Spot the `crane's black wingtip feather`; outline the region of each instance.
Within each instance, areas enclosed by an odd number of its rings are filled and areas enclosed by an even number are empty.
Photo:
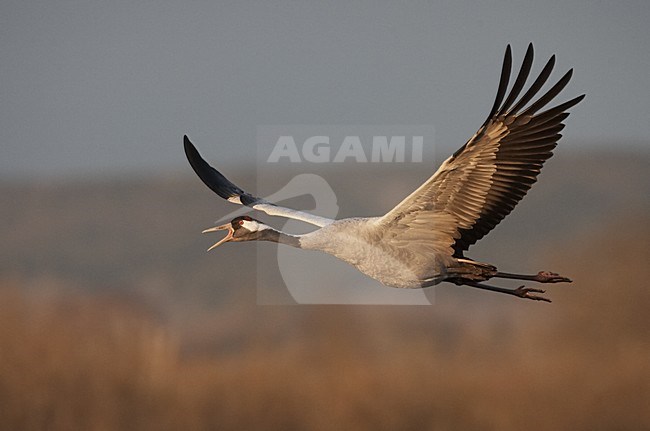
[[[199,165],[203,164],[207,165],[207,163],[203,160],[198,151],[186,135],[184,135],[184,150],[187,158],[190,164],[198,175],[201,176],[197,170],[200,166]]]
[[[194,171],[199,177],[208,187],[212,188],[211,180],[212,180],[214,168],[211,167],[201,156],[197,149],[191,142],[185,134],[184,139],[184,148],[187,159]]]
[[[184,137],[184,149],[188,160],[194,171],[205,184],[222,198],[227,199],[245,194],[246,193],[222,175],[222,174],[207,163],[202,157],[194,145],[190,141],[186,134]]]
[[[582,95],[576,97],[563,104],[563,110],[565,111],[571,108],[579,103],[585,98],[586,94],[582,94]]]
[[[549,59],[547,63],[548,64],[544,66],[547,67],[548,67],[552,70],[554,68],[556,61],[556,56],[554,53]]]
[[[512,50],[510,44],[508,44],[504,55],[504,65],[507,64],[509,69],[511,67],[512,59]]]
[[[184,135],[183,143],[184,145],[184,150],[187,158],[191,165],[192,165],[193,161],[193,159],[199,158],[200,160],[200,156],[197,150],[186,135]]]

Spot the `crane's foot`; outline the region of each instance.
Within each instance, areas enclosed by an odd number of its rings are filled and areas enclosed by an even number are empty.
[[[572,281],[571,279],[549,271],[540,271],[535,275],[513,274],[514,273],[497,272],[492,275],[492,277],[522,280],[533,281],[541,283],[557,283],[564,282],[571,283]]]
[[[511,291],[513,295],[523,298],[528,299],[548,302],[552,302],[551,300],[545,297],[539,296],[533,293],[545,293],[545,290],[532,288],[528,288],[523,285]]]
[[[534,277],[534,281],[542,283],[553,283],[566,282],[571,283],[572,281],[571,279],[562,276],[556,273],[551,272],[547,271],[541,271]]]
[[[489,285],[469,280],[465,280],[462,284],[482,289],[512,295],[521,298],[547,302],[551,303],[551,300],[545,297],[536,295],[536,293],[544,294],[545,290],[533,288],[528,288],[523,285],[515,289],[512,289]]]

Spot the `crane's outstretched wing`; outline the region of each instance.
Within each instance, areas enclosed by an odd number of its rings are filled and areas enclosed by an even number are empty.
[[[218,171],[209,165],[200,155],[195,147],[190,141],[187,136],[184,136],[184,147],[187,158],[191,166],[202,181],[213,191],[223,198],[231,202],[244,205],[249,207],[266,213],[272,216],[278,216],[298,220],[321,227],[333,222],[333,220],[328,218],[318,216],[301,211],[291,209],[279,206],[266,201],[262,198],[256,197],[244,191],[226,178]]]
[[[464,251],[494,228],[515,206],[524,196],[536,180],[545,161],[552,156],[552,151],[561,137],[560,131],[564,128],[563,121],[570,115],[566,111],[581,101],[585,95],[580,96],[542,112],[538,112],[556,97],[568,83],[572,75],[571,69],[549,90],[530,105],[525,107],[538,93],[549,77],[555,62],[555,56],[551,57],[529,89],[517,100],[528,78],[533,60],[533,47],[530,43],[520,70],[507,98],[506,94],[512,65],[511,47],[507,47],[495,102],[485,122],[471,139],[442,164],[436,173],[414,192],[378,221],[386,229],[395,229],[416,226],[419,230],[428,229],[455,230],[452,246],[455,257],[462,257]],[[420,222],[426,219],[428,212],[442,212],[453,216],[447,223],[454,226],[426,225]]]

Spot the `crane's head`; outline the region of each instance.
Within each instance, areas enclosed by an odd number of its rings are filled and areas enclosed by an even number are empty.
[[[235,218],[229,223],[204,230],[202,233],[215,232],[221,230],[227,230],[228,232],[225,237],[210,247],[208,251],[213,249],[226,242],[237,242],[257,240],[262,238],[263,232],[271,230],[273,229],[265,224],[248,216],[241,216]]]

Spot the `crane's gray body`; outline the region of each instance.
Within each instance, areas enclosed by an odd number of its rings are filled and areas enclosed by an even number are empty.
[[[400,288],[419,288],[431,286],[453,276],[453,268],[463,265],[448,254],[439,254],[433,249],[423,254],[405,244],[383,241],[388,231],[379,224],[380,216],[370,218],[352,218],[337,220],[316,231],[300,236],[300,248],[311,250],[318,250],[332,255],[355,267],[363,273],[388,286]]]

